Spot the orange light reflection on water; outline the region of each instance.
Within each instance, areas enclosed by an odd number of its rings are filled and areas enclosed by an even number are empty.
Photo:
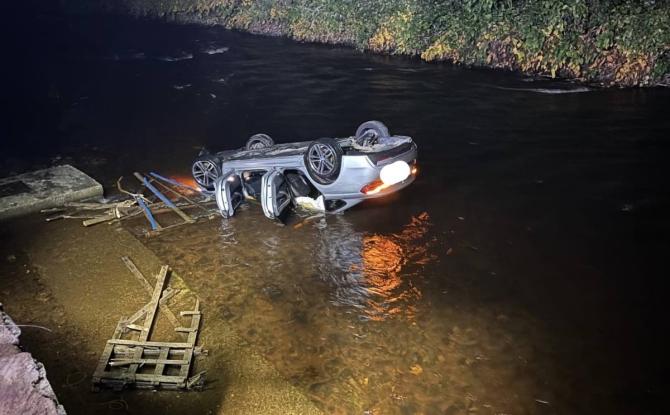
[[[389,317],[402,314],[407,320],[412,320],[416,315],[416,303],[422,296],[421,290],[413,284],[412,279],[419,272],[413,267],[428,264],[434,257],[429,254],[428,243],[423,240],[430,226],[428,214],[425,212],[412,218],[411,222],[398,234],[392,235],[374,235],[364,236],[361,268],[367,290],[370,295],[367,301],[370,319],[380,321]]]
[[[196,194],[200,193],[198,185],[193,178],[189,176],[184,176],[175,175],[168,177],[171,179],[186,186],[193,188],[193,191],[186,188],[179,189],[184,193],[188,195]]]

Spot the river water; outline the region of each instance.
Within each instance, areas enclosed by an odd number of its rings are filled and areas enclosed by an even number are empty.
[[[175,268],[201,297],[211,319],[224,319],[327,413],[507,413],[656,413],[667,388],[663,309],[670,199],[668,189],[668,89],[602,90],[496,71],[423,63],[416,59],[370,55],[353,50],[243,34],[214,28],[107,17],[83,18],[44,14],[16,27],[15,70],[7,81],[10,100],[3,144],[2,174],[68,161],[97,178],[110,189],[118,176],[151,169],[175,176],[188,176],[191,161],[201,146],[216,150],[240,147],[252,133],[265,132],[282,142],[351,135],[362,121],[380,119],[395,133],[412,136],[420,148],[418,181],[400,193],[356,207],[345,213],[282,226],[265,219],[257,205],[246,206],[231,220],[218,219],[148,240],[147,245]]]

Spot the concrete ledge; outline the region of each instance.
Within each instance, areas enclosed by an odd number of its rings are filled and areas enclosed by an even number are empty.
[[[69,165],[62,165],[6,178],[0,179],[0,220],[35,212],[43,209],[60,206],[67,202],[102,196],[103,192],[102,185],[84,173]]]

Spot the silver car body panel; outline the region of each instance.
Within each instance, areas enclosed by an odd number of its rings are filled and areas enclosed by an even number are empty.
[[[270,219],[276,219],[288,208],[291,203],[291,196],[287,186],[286,181],[280,170],[272,169],[263,175],[261,183],[261,202],[264,214]]]
[[[293,170],[301,172],[323,196],[325,200],[342,200],[341,206],[332,212],[341,212],[367,199],[382,197],[406,187],[414,181],[416,174],[411,174],[403,181],[384,188],[373,194],[361,193],[362,188],[368,184],[380,179],[381,169],[385,166],[399,160],[412,164],[417,159],[417,146],[409,137],[401,136],[388,137],[389,144],[375,148],[369,151],[348,151],[342,157],[340,172],[336,180],[329,184],[322,184],[312,178],[305,164],[304,154],[311,142],[277,144],[269,148],[257,150],[224,151],[216,154],[222,161],[221,165],[222,171],[233,173],[238,176],[245,172],[256,171],[267,172],[263,177],[261,200],[266,216],[274,218],[286,208],[286,206],[264,206],[272,201],[276,202],[274,192],[278,191],[265,186],[278,186],[279,177],[277,173],[283,175],[284,171]],[[224,203],[224,198],[229,197],[225,190],[227,186],[217,186],[215,191],[219,208],[223,211],[229,212],[230,207]],[[408,147],[405,151],[374,162],[375,154],[402,146]],[[351,149],[352,137],[337,140],[341,147]]]
[[[220,211],[224,217],[231,217],[234,215],[235,211],[244,199],[244,195],[242,191],[241,181],[238,175],[233,171],[228,171],[220,176],[215,183],[215,193],[216,201]]]

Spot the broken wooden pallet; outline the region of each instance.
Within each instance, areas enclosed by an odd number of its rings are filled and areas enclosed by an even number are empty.
[[[151,299],[148,303],[129,318],[121,318],[112,337],[106,344],[92,379],[94,391],[104,387],[120,390],[129,387],[159,389],[200,389],[204,384],[204,371],[189,377],[193,356],[207,353],[201,348],[195,346],[199,329],[201,315],[197,298],[193,310],[180,312],[180,316],[191,316],[190,327],[181,327],[180,321],[167,307],[166,301],[174,294],[174,290],[165,289],[167,275],[169,268],[166,264],[162,267],[157,277],[157,281],[153,290],[143,275],[129,258],[125,257],[121,259],[147,291],[151,290]],[[176,332],[188,333],[186,342],[158,342],[149,340],[159,308],[166,313]],[[134,338],[122,338],[126,335]]]

